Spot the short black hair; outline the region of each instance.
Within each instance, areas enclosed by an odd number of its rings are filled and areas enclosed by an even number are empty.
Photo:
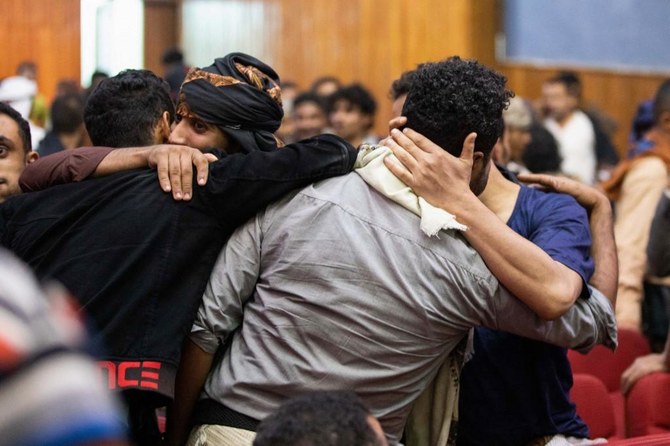
[[[94,90],[89,97],[84,112],[84,119],[87,130],[94,145],[113,147],[127,147],[149,145],[153,144],[153,134],[155,126],[161,118],[164,112],[168,110],[171,123],[174,118],[175,112],[174,105],[169,95],[169,87],[167,83],[149,70],[125,70],[117,75],[103,80]]]
[[[475,148],[488,157],[497,140],[502,135],[503,125],[502,112],[508,105],[513,93],[505,87],[506,77],[474,60],[462,60],[457,55],[442,61],[424,64],[416,70],[411,89],[404,105],[402,114],[408,118],[407,126],[422,134],[455,156],[459,156],[466,136],[473,131],[477,133]]]
[[[84,107],[81,95],[77,94],[66,94],[68,95],[57,96],[54,100],[51,107],[51,111],[52,129],[54,133],[61,134],[66,134],[75,132],[83,122],[83,113]]]
[[[358,108],[364,115],[374,116],[377,106],[375,99],[369,91],[360,84],[356,83],[341,88],[331,95],[330,100],[331,110],[335,103],[341,100],[345,101]]]
[[[178,63],[182,63],[184,58],[183,53],[179,48],[167,48],[162,55],[161,60],[163,64],[168,65]]]
[[[296,96],[293,102],[293,109],[304,103],[314,103],[318,107],[325,113],[329,111],[325,100],[320,96],[314,93],[310,92],[303,92]]]
[[[94,84],[96,80],[109,78],[109,74],[107,72],[99,70],[95,70],[91,75],[91,84]]]
[[[656,123],[660,120],[660,115],[664,112],[670,112],[670,79],[666,79],[659,87],[656,93],[653,104],[653,112],[654,122]]]
[[[400,97],[409,93],[412,83],[416,73],[416,69],[403,72],[400,77],[392,82],[389,93],[389,97],[394,101]],[[417,68],[419,68],[424,64],[420,64]]]
[[[576,73],[571,71],[563,71],[547,80],[548,83],[556,83],[564,85],[568,94],[574,97],[579,98],[581,97],[581,83],[580,79]]]
[[[28,121],[22,117],[20,113],[6,103],[0,102],[0,115],[5,115],[9,117],[17,123],[18,127],[19,135],[22,141],[25,153],[31,152],[32,148],[31,136],[30,127]]]
[[[333,391],[329,392],[315,392],[307,393],[291,399],[283,403],[276,412],[264,419],[258,426],[253,446],[375,446],[378,442],[375,433],[368,423],[369,411],[355,393],[342,391]]]

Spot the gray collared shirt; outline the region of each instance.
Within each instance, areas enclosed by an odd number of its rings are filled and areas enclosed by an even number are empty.
[[[613,348],[616,342],[616,326],[611,304],[595,289],[590,299],[581,299],[561,318],[551,322],[543,321],[502,287],[462,236],[451,231],[429,238],[420,231],[418,217],[375,192],[356,173],[316,183],[269,207],[235,232],[220,255],[209,282],[190,337],[203,350],[213,353],[235,330],[230,348],[221,361],[214,365],[203,394],[257,420],[269,415],[285,399],[308,390],[348,389],[362,397],[393,441],[399,438],[412,404],[449,354],[471,327],[481,325],[584,351],[601,342]]]

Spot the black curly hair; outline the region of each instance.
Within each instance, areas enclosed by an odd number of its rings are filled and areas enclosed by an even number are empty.
[[[115,76],[103,80],[90,95],[85,106],[84,119],[88,132],[94,145],[119,148],[126,147],[149,145],[153,144],[154,128],[166,110],[169,114],[170,123],[174,118],[175,112],[174,105],[169,95],[169,87],[166,81],[147,70],[136,70],[128,69]]]
[[[403,108],[403,116],[407,117],[407,126],[422,134],[455,156],[460,155],[464,139],[471,132],[477,132],[475,150],[480,151],[488,158],[494,145],[502,133],[503,127],[502,112],[508,105],[513,93],[505,87],[506,77],[474,60],[462,60],[458,55],[442,61],[423,64],[416,70],[412,80],[412,86]]]

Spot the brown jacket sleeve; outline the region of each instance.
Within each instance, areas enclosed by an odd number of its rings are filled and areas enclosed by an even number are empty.
[[[26,166],[19,180],[19,184],[23,192],[28,192],[42,190],[54,185],[81,181],[92,176],[100,162],[114,149],[106,147],[83,147],[72,150],[63,151],[41,158]]]

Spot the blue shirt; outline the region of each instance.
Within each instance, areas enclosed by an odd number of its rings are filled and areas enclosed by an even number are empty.
[[[463,369],[459,409],[458,445],[523,445],[537,437],[561,433],[578,437],[588,437],[588,428],[576,412],[575,405],[569,400],[569,391],[572,386],[572,372],[564,349],[511,334],[480,327],[475,330],[474,344],[475,354]],[[508,226],[541,248],[555,260],[577,272],[586,284],[593,273],[594,265],[590,255],[591,240],[586,212],[571,196],[553,193],[547,193],[522,185],[514,210],[508,222]]]

